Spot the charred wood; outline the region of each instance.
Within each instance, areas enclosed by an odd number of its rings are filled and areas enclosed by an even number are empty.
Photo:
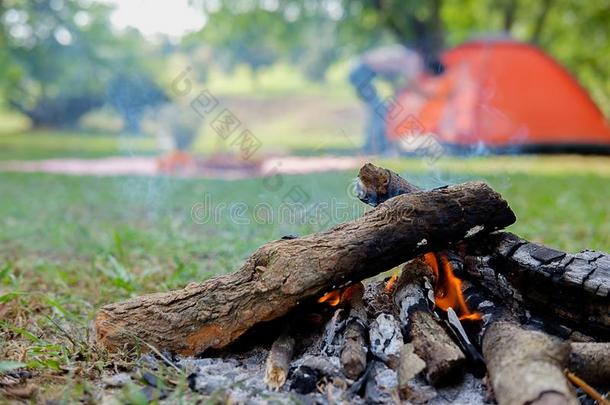
[[[558,320],[573,328],[606,341],[610,338],[610,255],[601,252],[585,251],[574,254],[563,252],[526,241],[508,232],[497,232],[467,243],[466,247],[465,268],[470,277],[478,282],[516,314],[528,310],[553,324]]]
[[[359,378],[366,369],[368,348],[367,323],[367,316],[363,301],[363,297],[364,287],[360,282],[353,287],[352,296],[349,301],[350,309],[345,329],[343,346],[340,357],[343,373],[350,379],[355,380]]]
[[[369,404],[378,404],[399,403],[398,387],[397,376],[396,372],[387,366],[383,362],[374,360],[372,364],[371,370],[367,380],[365,391],[365,401]]]
[[[345,377],[341,372],[337,357],[315,356],[306,356],[293,364],[294,368],[290,389],[299,393],[304,394],[313,392],[318,389],[319,382],[323,380],[329,382],[336,381],[337,383],[345,381]]]
[[[422,359],[426,365],[425,375],[428,382],[434,385],[445,383],[462,371],[466,360],[464,354],[449,336],[436,317],[429,309],[425,285],[432,282],[432,273],[428,265],[417,258],[405,264],[397,284],[394,301],[400,312],[401,325],[405,334],[413,345],[414,353]]]
[[[398,322],[393,315],[384,313],[379,315],[370,325],[369,333],[370,337],[370,346],[372,354],[392,369],[396,369],[399,363],[400,351],[403,344],[403,336]]]
[[[423,403],[435,397],[436,393],[435,389],[427,384],[421,376],[426,367],[426,363],[414,352],[414,348],[412,343],[407,343],[401,348],[400,357],[400,363],[397,372],[398,384],[398,388],[400,399],[418,404]]]

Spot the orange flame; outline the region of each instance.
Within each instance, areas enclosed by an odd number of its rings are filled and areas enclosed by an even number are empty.
[[[335,290],[325,294],[317,300],[318,303],[325,303],[325,302],[329,305],[333,307],[338,306],[339,304],[348,300],[351,298],[353,291],[354,286],[349,286],[342,289]]]
[[[434,253],[425,253],[424,260],[431,268],[434,274],[436,280],[435,287],[435,305],[446,311],[451,307],[455,310],[458,315],[460,320],[478,320],[482,318],[479,313],[471,311],[465,301],[461,288],[462,282],[454,273],[446,254],[442,253],[438,254],[442,268],[440,272],[437,257]]]
[[[397,269],[395,270],[394,270],[391,276],[388,280],[385,285],[385,290],[388,292],[392,291],[398,278],[399,270]]]

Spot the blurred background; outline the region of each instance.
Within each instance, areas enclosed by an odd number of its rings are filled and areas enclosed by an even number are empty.
[[[368,161],[393,169],[417,185],[428,188],[469,180],[485,180],[508,200],[518,219],[509,229],[527,239],[571,252],[586,249],[610,250],[610,67],[610,2],[606,0],[308,0],[2,0],[0,10],[0,358],[20,363],[0,363],[6,370],[25,362],[39,382],[36,389],[21,393],[26,398],[99,401],[93,381],[112,360],[87,346],[88,323],[100,305],[143,293],[170,289],[234,270],[260,245],[288,234],[304,235],[361,216],[365,209],[352,192],[359,166]],[[299,208],[286,214],[283,208],[292,202]]]
[[[124,154],[153,154],[179,148],[204,155],[227,152],[228,147],[208,125],[222,109],[202,117],[192,113],[190,105],[204,90],[231,112],[261,141],[261,152],[317,155],[327,153],[352,155],[361,151],[366,139],[367,103],[359,102],[354,84],[349,81],[350,71],[373,50],[399,43],[418,53],[424,65],[424,74],[404,69],[404,58],[384,62],[393,67],[394,80],[379,80],[374,85],[381,99],[409,91],[420,95],[419,101],[402,95],[406,112],[447,143],[488,146],[511,144],[610,146],[610,132],[605,119],[610,113],[610,70],[607,65],[610,7],[608,1],[526,0],[482,1],[345,1],[340,0],[288,1],[280,0],[196,1],[80,0],[26,1],[7,0],[0,5],[0,110],[2,158],[85,157]],[[429,64],[440,61],[446,72],[430,84]],[[385,136],[395,140],[399,118],[392,118]],[[540,110],[524,118],[517,108],[528,109],[528,99]],[[473,118],[482,110],[493,110],[486,119]],[[516,90],[516,94],[502,94],[503,85]],[[521,43],[537,47],[544,53],[536,54]],[[505,104],[497,105],[497,98],[510,98]],[[460,66],[469,66],[469,72],[458,72]],[[478,44],[479,51],[463,49]],[[183,94],[187,80],[192,89]],[[554,118],[557,128],[547,128]],[[574,111],[572,117],[565,117],[565,111]],[[582,130],[572,124],[579,119]]]

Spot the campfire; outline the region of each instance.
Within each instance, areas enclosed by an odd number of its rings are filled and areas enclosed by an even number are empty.
[[[102,307],[95,321],[97,343],[111,351],[137,346],[163,355],[162,360],[187,374],[191,389],[216,400],[234,403],[431,403],[489,403],[492,398],[500,404],[547,404],[608,403],[601,393],[610,382],[610,255],[598,252],[563,253],[500,230],[517,220],[504,199],[483,183],[469,183],[423,191],[389,170],[367,164],[359,171],[358,196],[374,208],[358,219],[318,234],[274,241],[258,249],[236,273],[189,285],[182,290],[144,296]],[[373,277],[398,267],[385,281]]]

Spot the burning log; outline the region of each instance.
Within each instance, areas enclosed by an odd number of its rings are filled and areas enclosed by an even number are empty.
[[[359,378],[366,369],[368,348],[367,343],[367,316],[363,301],[364,286],[361,282],[354,286],[350,300],[350,310],[344,335],[344,342],[340,357],[343,373],[350,379],[355,380]]]
[[[354,283],[389,269],[432,249],[440,250],[458,242],[480,228],[488,232],[513,224],[515,217],[505,201],[484,183],[467,183],[440,189],[399,196],[387,201],[358,219],[338,226],[328,231],[290,240],[277,240],[264,245],[251,255],[239,270],[232,274],[213,278],[201,283],[192,283],[182,290],[146,295],[102,307],[95,318],[96,341],[111,351],[140,344],[188,355],[198,354],[209,348],[222,348],[235,340],[254,325],[283,316],[304,300],[319,296],[324,292]]]
[[[610,343],[606,342],[602,343],[579,343],[573,342],[571,345],[571,352],[569,364],[569,369],[588,383],[593,384],[606,385],[610,385]]]
[[[271,388],[277,390],[283,386],[286,381],[295,346],[295,340],[288,331],[283,332],[272,345],[267,358],[265,376],[265,383]]]
[[[529,310],[554,324],[558,319],[575,328],[590,335],[606,340],[610,339],[610,255],[599,252],[586,251],[574,254],[567,253],[529,242],[507,232],[497,232],[465,244],[466,253],[465,266],[468,274],[515,312]]]
[[[404,265],[401,276],[398,281],[394,298],[395,305],[399,308],[401,325],[412,344],[415,352],[426,363],[426,378],[431,384],[436,385],[445,382],[462,369],[465,363],[465,355],[450,338],[429,309],[425,283],[432,283],[432,270],[423,260],[412,260]]]
[[[575,405],[579,403],[571,386],[564,375],[563,370],[567,364],[570,351],[570,344],[538,331],[527,331],[521,328],[516,323],[499,321],[494,323],[487,329],[483,338],[483,354],[487,363],[491,383],[498,405],[555,404],[566,404]]]

